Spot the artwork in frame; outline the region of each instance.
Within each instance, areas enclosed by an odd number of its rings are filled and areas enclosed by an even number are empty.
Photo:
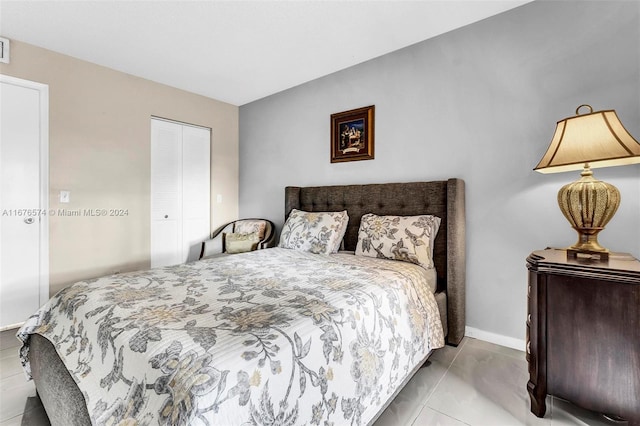
[[[331,116],[331,163],[363,160],[369,160],[374,159],[374,113],[375,105],[370,106],[333,114]]]

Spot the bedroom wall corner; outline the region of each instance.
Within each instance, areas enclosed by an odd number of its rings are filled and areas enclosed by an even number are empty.
[[[239,112],[236,106],[160,84],[15,40],[11,40],[12,56],[10,64],[0,64],[0,74],[48,84],[50,93],[50,134],[49,139],[50,209],[81,211],[88,209],[126,209],[127,215],[118,217],[91,217],[84,215],[68,217],[57,215],[50,217],[50,294],[76,281],[113,273],[149,268],[150,262],[150,118],[156,116],[212,128],[211,171],[211,199],[216,200],[217,193],[222,196],[223,203],[212,202],[211,228],[238,217],[238,176]],[[71,190],[71,202],[65,205],[58,202],[59,190]]]

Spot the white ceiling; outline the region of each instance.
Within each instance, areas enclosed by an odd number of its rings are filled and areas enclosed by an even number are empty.
[[[0,35],[32,44],[154,81],[237,105],[241,105],[382,55],[524,4],[531,0],[367,1],[135,1],[2,1],[0,5]]]

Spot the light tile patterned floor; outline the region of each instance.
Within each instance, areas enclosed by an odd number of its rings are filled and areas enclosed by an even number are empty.
[[[619,426],[627,423],[611,422],[598,414],[581,409],[556,398],[547,397],[547,415],[541,419],[530,413],[529,398],[526,389],[528,378],[528,368],[524,353],[519,351],[466,337],[457,348],[448,346],[435,352],[430,358],[430,365],[421,369],[400,393],[376,422],[374,426],[386,426],[409,425],[418,426],[429,425],[456,426],[469,425],[474,426],[559,425]]]
[[[378,420],[374,426],[456,426],[469,425],[473,426],[562,425],[619,426],[625,424],[611,422],[596,414],[576,407],[564,401],[551,397],[547,398],[547,416],[541,420],[529,412],[529,399],[526,391],[527,365],[522,352],[466,337],[457,348],[448,346],[435,352],[430,359],[430,365],[421,369],[398,395]],[[1,332],[0,347],[0,426],[18,425],[45,426],[49,424],[43,409],[35,395],[35,390],[31,382],[27,382],[18,361],[18,341],[13,337],[14,332]]]

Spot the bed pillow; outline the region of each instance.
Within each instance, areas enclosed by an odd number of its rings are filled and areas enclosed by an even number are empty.
[[[235,223],[234,228],[234,233],[246,234],[249,233],[257,233],[259,239],[263,239],[264,237],[266,226],[266,222],[263,220],[240,220]]]
[[[355,254],[365,256],[404,261],[414,263],[428,269],[433,267],[433,244],[440,225],[440,218],[430,215],[408,216],[379,216],[372,214],[367,214],[362,217],[358,235],[358,239]]]
[[[259,236],[257,232],[251,233],[224,233],[225,249],[226,253],[233,254],[247,252],[255,250],[260,240]]]
[[[320,254],[329,254],[337,252],[345,233],[349,219],[346,210],[338,212],[309,212],[293,209],[286,221],[283,227],[279,243],[279,247]]]

